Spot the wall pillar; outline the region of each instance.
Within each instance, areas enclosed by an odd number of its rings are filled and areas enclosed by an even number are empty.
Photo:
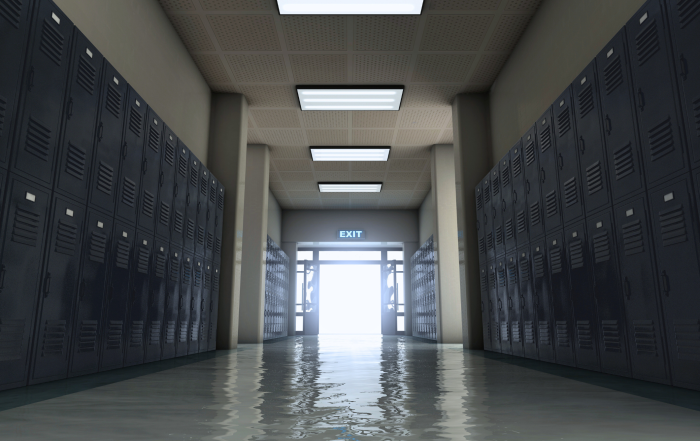
[[[420,246],[419,242],[403,242],[403,251],[404,255],[403,259],[404,265],[404,295],[405,309],[404,307],[405,315],[405,336],[412,336],[412,293],[411,282],[412,278],[411,263],[411,259]]]
[[[296,300],[297,278],[297,242],[285,242],[283,241],[281,245],[282,250],[286,253],[289,258],[290,263],[289,284],[289,297],[288,320],[288,336],[294,336],[296,333]]]

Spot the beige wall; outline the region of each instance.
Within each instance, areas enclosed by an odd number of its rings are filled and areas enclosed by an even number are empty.
[[[544,0],[491,89],[490,102],[493,145],[493,163],[501,159],[519,138],[625,24],[642,5],[645,0]]]
[[[211,91],[157,0],[54,0],[58,7],[62,9],[81,31],[154,109],[201,161],[206,164],[209,129]]]
[[[426,242],[429,238],[435,234],[435,212],[433,202],[432,188],[431,191],[427,194],[418,211],[419,233],[419,247]]]
[[[282,246],[281,231],[281,222],[282,212],[278,202],[270,190],[268,197],[268,218],[267,233],[278,246]]]

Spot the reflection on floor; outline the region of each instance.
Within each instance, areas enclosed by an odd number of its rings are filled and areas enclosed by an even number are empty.
[[[98,374],[81,386],[77,379],[0,393],[0,435],[1,440],[229,440],[233,441],[299,439],[326,440],[697,440],[700,432],[700,393],[534,362],[514,362],[512,358],[464,350],[458,345],[436,345],[402,337],[360,336],[294,337],[264,345],[243,345],[237,351],[217,352],[215,356],[196,358],[178,365],[154,364],[115,378],[114,373]]]

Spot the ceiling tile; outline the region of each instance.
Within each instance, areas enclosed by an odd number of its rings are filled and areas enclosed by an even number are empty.
[[[264,141],[261,134],[260,133],[257,129],[249,129],[247,133],[247,144],[260,144],[264,143]]]
[[[383,189],[380,194],[380,201],[387,199],[410,199],[413,194],[413,190],[408,191],[392,190],[385,190]]]
[[[355,199],[351,198],[350,204],[351,208],[356,209],[372,209],[377,207],[380,199]]]
[[[345,200],[327,199],[322,199],[323,206],[326,207],[334,209],[349,209],[350,207],[350,203],[349,198]]]
[[[220,84],[212,83],[214,84],[210,84],[211,89],[213,92],[226,93],[240,93],[240,90],[234,85],[229,83],[225,84]]]
[[[306,159],[278,159],[273,161],[275,169],[279,172],[288,171],[312,171],[312,167],[311,160]]]
[[[420,181],[429,182],[431,182],[431,175],[430,168],[426,169],[420,176]]]
[[[303,121],[306,128],[348,128],[348,116],[349,112],[343,111],[301,111]]]
[[[315,175],[318,181],[321,182],[350,181],[350,172],[328,171],[324,171],[322,172],[315,172]]]
[[[305,146],[276,146],[270,148],[271,156],[272,159],[311,159],[309,148]]]
[[[198,15],[170,15],[169,17],[171,22],[185,45],[190,52],[205,51],[215,51],[214,45],[206,30],[202,21]]]
[[[275,130],[271,129],[266,130],[258,130],[260,137],[264,143],[272,145],[287,145],[296,146],[306,144],[302,130],[280,129]]]
[[[485,54],[482,55],[474,72],[470,79],[470,83],[487,84],[492,84],[505,64],[508,58],[508,54]]]
[[[250,129],[255,128],[254,125],[254,124],[251,118],[249,116],[248,121],[248,128]]]
[[[510,52],[515,46],[525,30],[531,19],[531,15],[502,15],[493,34],[491,36],[486,48],[487,51],[506,51]]]
[[[347,81],[347,61],[348,57],[345,55],[289,55],[295,83],[300,84],[331,83],[343,83]]]
[[[380,194],[374,193],[353,193],[351,194],[350,195],[350,199],[353,200],[371,200],[376,199],[374,200],[379,200],[381,192]]]
[[[295,209],[317,209],[322,208],[322,204],[320,199],[291,199],[293,205]]]
[[[487,10],[497,10],[499,7],[502,0],[429,0],[429,10],[472,10],[476,11]]]
[[[391,191],[395,190],[406,191],[413,191],[416,185],[416,182],[387,182],[382,186],[382,191]]]
[[[270,173],[270,182],[281,182],[281,179],[279,175],[276,171],[271,170]]]
[[[456,94],[460,92],[463,88],[457,85],[409,85],[406,90],[403,100],[402,107],[446,107],[451,106],[452,100]]]
[[[286,210],[289,209],[293,209],[294,207],[292,200],[287,198],[282,199],[278,198],[276,198],[281,208]]]
[[[348,145],[348,130],[306,130],[307,135],[310,145],[316,146],[335,145]]]
[[[426,159],[430,157],[431,146],[396,146],[392,148],[390,156],[393,159]]]
[[[350,167],[349,162],[322,161],[314,161],[313,164],[314,171],[318,172],[319,171],[349,171]]]
[[[522,11],[524,10],[533,11],[538,8],[542,0],[509,0],[505,8],[507,11],[514,10]]]
[[[405,109],[400,111],[399,127],[406,128],[429,128],[444,127],[447,123],[451,116],[451,109],[447,108],[442,109]]]
[[[385,171],[378,172],[374,171],[375,172],[361,172],[353,171],[351,174],[351,180],[358,182],[379,182],[383,181],[385,177]]]
[[[426,182],[422,181],[416,183],[415,191],[426,192],[424,191],[429,191],[431,187],[431,183],[430,182]]]
[[[320,193],[320,195],[321,199],[325,201],[325,200],[330,199],[334,199],[336,200],[341,199],[348,200],[350,197],[351,193],[339,193],[341,192],[335,193]]]
[[[420,48],[421,51],[478,51],[493,19],[493,15],[432,15],[428,17],[425,33],[424,31]]]
[[[163,8],[166,12],[177,10],[194,10],[196,9],[194,5],[191,0],[158,0]]]
[[[354,59],[355,63],[354,82],[361,83],[394,84],[403,84],[406,80],[412,55],[386,55],[355,55]]]
[[[386,180],[392,182],[415,182],[420,179],[422,173],[418,172],[388,172]]]
[[[288,181],[314,181],[314,175],[310,172],[278,172],[281,180],[286,183]]]
[[[318,15],[314,16],[281,16],[288,51],[342,51],[346,50],[347,44],[347,30],[346,32],[347,17],[343,16],[329,16]]]
[[[250,107],[290,107],[297,108],[299,107],[296,89],[292,86],[273,86],[251,85],[245,85],[240,87],[241,91],[246,97]]]
[[[431,145],[436,143],[437,139],[441,132],[440,130],[413,130],[403,129],[399,130],[396,142],[397,145],[417,146],[418,145]]]
[[[391,145],[394,137],[394,130],[386,129],[359,130],[355,129],[352,133],[353,145],[385,146]]]
[[[354,161],[350,162],[353,172],[372,171],[385,171],[387,167],[388,162],[380,161]]]
[[[413,47],[420,17],[416,16],[409,16],[394,15],[390,16],[355,16],[355,50],[360,51],[411,51]]]
[[[208,15],[207,17],[223,51],[277,51],[281,50],[280,42],[274,24],[273,15]]]
[[[226,55],[226,59],[234,75],[236,83],[263,83],[267,82],[280,83],[284,83],[289,81],[287,70],[283,55],[251,54],[244,55]]]
[[[250,112],[256,123],[258,128],[301,128],[298,115],[298,111],[293,109],[276,110],[268,109],[251,109]]]
[[[425,165],[430,161],[423,159],[394,159],[390,160],[389,169],[394,172],[402,172],[416,171],[414,172],[422,171],[425,167]]]
[[[319,198],[320,193],[319,192],[317,188],[315,191],[288,191],[288,193],[291,199],[306,199]]]
[[[219,55],[196,54],[192,54],[192,57],[208,84],[215,83],[223,83],[232,82],[223,64]]]
[[[277,199],[276,191],[277,192],[284,192],[285,188],[282,182],[271,182],[270,181],[269,186],[270,192],[271,190]]]
[[[453,132],[452,130],[444,129],[437,142],[439,144],[452,144],[453,142]]]
[[[301,182],[303,181],[289,181],[284,183],[285,188],[288,192],[295,191],[318,191],[318,187],[315,181]]]
[[[392,111],[353,111],[352,118],[352,128],[394,128],[396,125],[396,121],[398,116],[398,112]],[[402,101],[405,103],[405,96]]]
[[[275,8],[274,4],[275,0],[199,0],[202,8],[206,10],[229,11],[246,11],[269,10]]]
[[[417,58],[415,69],[411,78],[411,82],[427,82],[431,83],[446,82],[461,83],[465,81],[468,75],[470,67],[476,56],[472,54],[420,54]]]

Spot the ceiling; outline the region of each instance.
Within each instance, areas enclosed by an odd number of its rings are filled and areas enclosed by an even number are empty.
[[[279,16],[275,0],[159,0],[212,90],[245,94],[249,104],[248,144],[268,144],[271,148],[270,189],[284,209],[403,209],[418,208],[430,189],[429,147],[434,144],[452,143],[451,101],[457,93],[488,91],[510,53],[525,29],[541,0],[427,0],[421,16]],[[400,111],[300,111],[295,89],[296,84],[401,84],[406,86]],[[389,162],[311,162],[309,149],[310,145],[390,145],[392,149]],[[318,181],[381,181],[385,184],[380,194],[318,193]]]

